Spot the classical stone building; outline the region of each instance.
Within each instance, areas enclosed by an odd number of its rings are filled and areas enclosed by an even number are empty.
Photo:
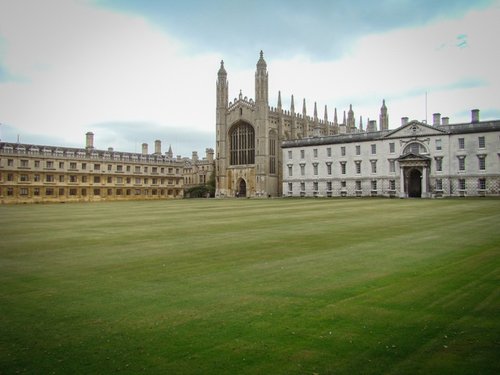
[[[385,196],[408,197],[475,196],[500,195],[500,121],[479,121],[479,110],[472,110],[470,123],[449,124],[448,118],[441,119],[441,114],[434,114],[433,124],[429,125],[416,121],[408,122],[408,118],[403,118],[401,126],[393,130],[380,130],[285,141],[282,145],[283,171],[283,196]]]
[[[142,153],[119,152],[112,149],[100,150],[94,148],[94,134],[90,132],[86,134],[86,145],[82,148],[73,148],[0,142],[0,203],[56,202],[149,199],[183,198],[184,180],[194,183],[203,180],[213,166],[213,151],[207,150],[208,158],[200,161],[173,157],[172,148],[162,155],[160,140],[155,141],[154,153],[149,153],[147,143],[142,144]],[[188,164],[188,175],[183,175]]]
[[[211,148],[206,148],[206,156],[200,159],[197,152],[193,150],[191,159],[187,158],[183,158],[184,164],[183,172],[184,182],[184,189],[188,189],[196,186],[205,185],[208,183],[211,176],[214,171],[215,166],[214,155],[214,150]]]
[[[334,112],[333,121],[329,121],[327,108],[325,105],[323,118],[319,118],[316,102],[314,104],[312,117],[307,114],[305,98],[303,102],[301,112],[296,112],[293,94],[289,111],[282,108],[281,93],[278,93],[277,107],[269,107],[267,65],[261,52],[256,66],[255,79],[255,101],[241,94],[229,103],[228,75],[222,61],[219,69],[216,87],[216,196],[234,196],[265,197],[282,195],[283,170],[281,144],[284,140],[298,140],[304,138],[356,133],[363,130],[362,118],[357,128],[352,104],[346,114],[344,110],[342,123],[338,121],[336,108]],[[380,115],[380,130],[387,130],[389,121],[384,101]],[[367,130],[376,130],[376,121],[368,121]]]

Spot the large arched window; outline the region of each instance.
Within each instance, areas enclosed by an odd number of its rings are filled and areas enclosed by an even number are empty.
[[[230,143],[230,165],[236,165],[255,164],[255,133],[253,128],[249,123],[240,122],[232,127],[229,133]]]
[[[420,143],[416,142],[412,142],[405,147],[403,154],[405,155],[411,153],[417,155],[422,154],[426,154],[428,153],[425,147],[425,146]]]

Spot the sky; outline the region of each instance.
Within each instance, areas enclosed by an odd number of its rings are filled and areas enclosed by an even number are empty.
[[[303,98],[310,116],[316,101],[319,117],[323,118],[326,105],[330,121],[336,107],[340,121],[351,103],[358,125],[362,115],[364,127],[369,119],[378,119],[382,100],[386,100],[391,130],[401,125],[401,117],[432,122],[432,114],[438,112],[450,118],[450,123],[468,122],[471,109],[480,109],[480,120],[500,119],[500,43],[500,0],[329,0],[209,0],[0,0],[0,141],[84,148],[86,131],[95,133],[94,145],[101,150],[112,146],[117,151],[140,152],[142,143],[148,143],[152,153],[155,139],[161,140],[163,153],[171,146],[175,155],[190,156],[193,150],[204,156],[206,148],[215,148],[215,95],[217,72],[223,59],[228,76],[230,101],[240,93],[254,99],[254,75],[259,52],[263,50],[269,74],[269,104],[276,107],[279,90],[284,108],[289,110],[291,94],[295,99],[295,111],[301,111]]]

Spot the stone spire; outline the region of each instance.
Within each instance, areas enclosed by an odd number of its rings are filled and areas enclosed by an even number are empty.
[[[268,101],[268,78],[267,65],[263,57],[263,53],[264,52],[260,51],[260,57],[256,65],[255,82],[255,99],[256,103],[264,103],[267,107]]]
[[[217,87],[217,108],[226,108],[228,104],[228,88],[227,73],[224,67],[223,59],[220,64],[220,68],[218,72]]]
[[[294,97],[292,93],[291,98],[291,113],[293,114],[295,113],[294,102]]]
[[[362,115],[361,117],[360,115],[360,119],[359,128],[360,132],[364,132],[363,125]]]
[[[314,102],[314,114],[313,112],[314,120],[316,121],[318,120],[317,109],[317,104],[318,103]]]
[[[382,108],[381,106],[380,114],[379,118],[380,128],[381,131],[388,130],[389,125],[388,122],[388,117],[387,108],[385,103],[385,99],[383,99]]]
[[[278,91],[278,100],[277,107],[280,111],[282,108],[281,93],[282,92]]]

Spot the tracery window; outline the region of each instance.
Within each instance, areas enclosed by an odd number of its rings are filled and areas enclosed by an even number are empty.
[[[230,142],[230,165],[236,165],[255,164],[255,133],[253,127],[249,124],[242,122],[232,127],[229,134]]]
[[[422,144],[415,142],[414,142],[407,145],[404,150],[404,154],[408,154],[411,153],[417,155],[422,154],[426,154],[428,153],[426,149]]]

